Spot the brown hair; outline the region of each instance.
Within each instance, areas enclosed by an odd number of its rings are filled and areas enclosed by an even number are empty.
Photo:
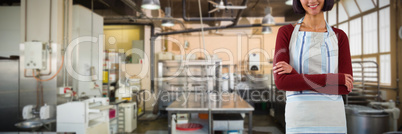
[[[300,0],[293,0],[293,9],[295,13],[304,14],[306,13],[304,9],[301,4]],[[323,0],[325,1],[324,3],[324,7],[323,5],[322,11],[329,11],[333,8],[334,2],[334,0]]]

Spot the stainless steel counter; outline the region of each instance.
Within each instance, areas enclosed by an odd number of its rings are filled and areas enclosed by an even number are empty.
[[[214,111],[227,111],[231,110],[242,111],[246,112],[255,110],[254,109],[254,108],[241,98],[239,95],[230,93],[231,94],[226,94],[222,95],[222,98],[220,99],[214,95],[212,95],[210,100],[211,110]],[[190,93],[186,95],[182,95],[179,99],[175,101],[165,109],[168,111],[208,111],[208,101],[206,101],[206,95],[204,96],[200,94],[202,93]],[[201,100],[203,99],[203,96],[205,100]]]
[[[212,131],[211,124],[212,120],[211,117],[211,113],[244,113],[248,114],[249,118],[249,127],[248,129],[250,134],[251,134],[252,130],[252,113],[255,109],[245,101],[238,95],[233,93],[223,94],[221,98],[215,95],[211,95],[210,99],[208,100],[206,95],[199,93],[189,93],[183,95],[166,108],[168,112],[169,131],[171,131],[171,118],[172,114],[179,113],[208,113],[210,114],[209,119],[209,133],[213,132]],[[209,112],[209,108],[211,109],[210,113]]]

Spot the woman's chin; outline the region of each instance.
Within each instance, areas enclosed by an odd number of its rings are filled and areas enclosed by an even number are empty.
[[[321,13],[320,11],[312,11],[307,13],[310,15],[314,15],[313,16],[317,15]]]

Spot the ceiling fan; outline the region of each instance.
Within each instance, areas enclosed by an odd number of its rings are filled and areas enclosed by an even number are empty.
[[[219,4],[211,0],[207,1],[212,4],[212,5],[216,8],[212,10],[207,13],[212,13],[216,11],[218,11],[222,9],[244,9],[248,7],[246,6],[225,6],[222,0],[221,0]]]

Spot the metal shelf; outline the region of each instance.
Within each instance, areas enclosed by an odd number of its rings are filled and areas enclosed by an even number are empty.
[[[376,71],[364,71],[364,73],[379,73]],[[353,71],[353,73],[363,73],[363,71]]]
[[[378,81],[374,81],[364,80],[355,80],[355,82],[359,82],[370,83],[378,83]],[[365,76],[363,77],[367,78],[369,77]]]
[[[348,104],[355,104],[364,105],[372,101],[379,101],[379,90],[380,86],[379,79],[379,74],[378,65],[376,62],[372,61],[353,61],[352,64],[354,77],[355,79],[353,85],[354,83],[354,88],[350,94],[346,95],[346,99],[345,103]],[[372,89],[375,88],[374,90]]]
[[[377,76],[364,76],[364,78],[377,78]],[[363,78],[363,76],[354,76],[352,77],[359,78]]]
[[[103,106],[98,106],[89,108],[89,112],[98,113],[101,111],[105,110],[109,110],[109,109],[114,107],[111,105],[101,105]]]
[[[211,91],[219,89],[219,80],[222,76],[221,77],[222,60],[214,60],[208,61],[204,60],[184,61],[177,61],[169,60],[167,61],[158,61],[157,74],[158,82],[157,86],[158,91],[164,94],[168,94],[172,93],[174,94],[184,92],[204,92]],[[166,107],[176,99],[172,99],[165,101],[159,100],[162,98],[158,98],[159,103],[159,109],[164,111]]]
[[[374,95],[365,95],[363,96],[350,96],[347,98],[352,99],[372,99],[378,97]]]

